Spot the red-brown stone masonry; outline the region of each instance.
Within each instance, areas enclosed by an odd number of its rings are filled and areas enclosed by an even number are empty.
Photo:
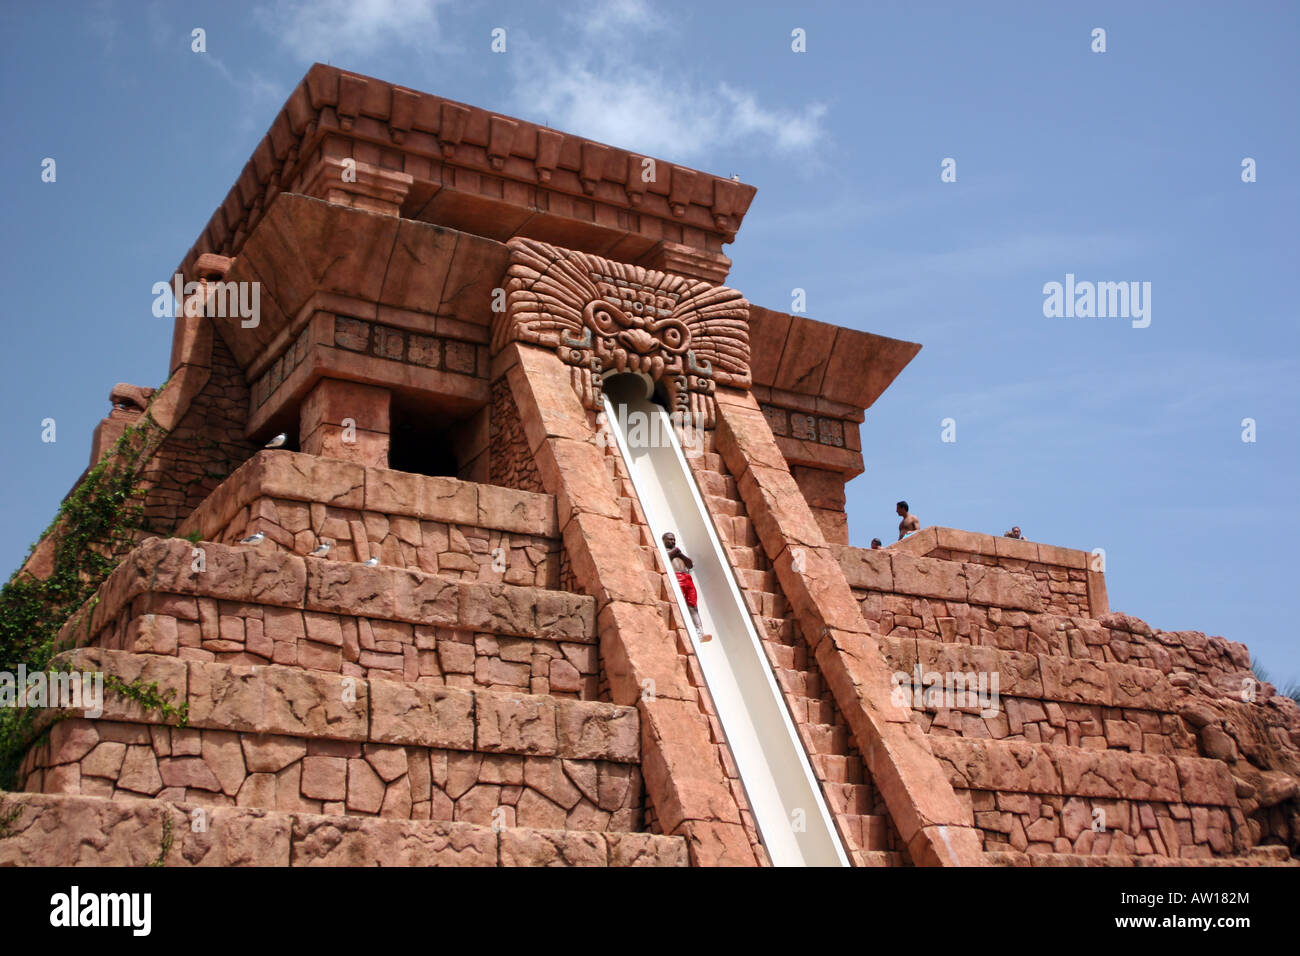
[[[336,507],[317,502],[304,502],[260,496],[236,513],[223,530],[209,539],[233,545],[254,532],[265,533],[271,548],[307,555],[323,541],[331,542],[330,559],[344,561],[364,561],[376,555],[384,565],[411,568],[464,581],[504,582],[508,584],[556,589],[560,578],[561,545],[558,539],[446,521],[423,520],[414,516]]]
[[[545,490],[525,437],[517,408],[507,380],[503,377],[493,383],[490,426],[489,483],[526,491],[541,493]]]
[[[1045,608],[1060,614],[1084,617],[1090,617],[1088,587],[1088,574],[1086,570],[1070,569],[1034,562],[1019,560],[999,555],[984,555],[939,548],[929,553],[927,557],[999,567],[1004,569],[1027,572],[1033,576]]]
[[[459,627],[448,627],[211,598],[151,592],[135,597],[130,606],[85,642],[103,648],[231,664],[295,666],[318,672],[454,687],[537,694],[560,698],[592,700],[597,698],[598,653],[594,636],[575,631],[546,638]]]
[[[175,428],[170,432],[142,471],[142,483],[146,489],[144,500],[145,537],[151,534],[169,534],[236,468],[252,455],[256,449],[243,435],[248,414],[249,392],[246,379],[219,333],[213,335],[211,375]]]
[[[958,791],[971,804],[986,850],[1110,856],[1153,855],[1197,860],[1246,853],[1266,844],[1300,847],[1300,800],[1280,797],[1292,789],[1300,766],[1300,707],[1261,685],[1258,702],[1241,700],[1242,683],[1252,681],[1246,646],[1196,632],[1160,632],[1135,618],[1113,612],[1098,618],[1016,610],[854,587],[865,617],[884,635],[879,642],[890,664],[905,676],[899,686],[910,688],[919,656],[925,672],[997,671],[1002,679],[1000,706],[992,717],[980,714],[978,706],[951,707],[923,701],[912,718],[942,748],[985,748],[1040,757],[1097,769],[1064,774],[1073,781],[1101,771],[1126,787],[1113,797],[1024,792],[1006,768],[997,777]],[[1158,767],[1170,759],[1196,770],[1183,781],[1181,799],[1138,799],[1145,786],[1125,775],[1130,767]],[[1224,767],[1238,783],[1240,806],[1207,804],[1194,783],[1203,775],[1222,774]],[[1093,833],[1089,821],[1099,808],[1112,823],[1106,833]]]
[[[65,720],[46,742],[30,751],[23,764],[24,790],[29,792],[185,802],[207,807],[234,806],[343,815],[466,822],[487,825],[595,832],[640,831],[642,779],[637,765],[606,760],[453,750],[433,747],[129,723],[118,721]]]

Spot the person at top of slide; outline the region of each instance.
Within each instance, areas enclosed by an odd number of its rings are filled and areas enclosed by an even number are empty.
[[[908,502],[899,500],[896,505],[896,512],[902,519],[899,526],[899,536],[898,540],[902,540],[906,537],[920,530],[921,526],[919,519],[910,513]]]
[[[702,643],[710,641],[712,636],[704,633],[697,606],[698,598],[690,571],[693,567],[693,561],[677,546],[675,535],[667,531],[661,536],[676,575],[677,582],[688,607],[693,623]]]

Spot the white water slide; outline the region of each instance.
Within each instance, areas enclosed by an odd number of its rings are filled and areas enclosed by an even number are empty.
[[[701,644],[674,575],[669,575],[671,587],[732,752],[763,844],[775,866],[846,866],[850,865],[733,573],[729,559],[695,483],[666,409],[650,401],[650,383],[636,374],[612,376],[605,384],[605,412],[666,569],[672,567],[661,539],[665,531],[675,534],[678,547],[695,562],[692,570],[704,632],[714,637]]]

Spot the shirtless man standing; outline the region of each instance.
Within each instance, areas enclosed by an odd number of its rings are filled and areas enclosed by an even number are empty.
[[[662,538],[677,578],[679,587],[686,602],[693,622],[702,642],[709,642],[713,636],[704,633],[697,606],[697,594],[690,571],[693,567],[693,561],[677,547],[675,536],[670,532],[665,532]]]
[[[921,526],[919,519],[914,515],[910,514],[909,509],[909,504],[905,501],[899,501],[896,505],[896,512],[902,519],[899,526],[899,536],[898,540],[902,540],[910,534],[920,530]]]

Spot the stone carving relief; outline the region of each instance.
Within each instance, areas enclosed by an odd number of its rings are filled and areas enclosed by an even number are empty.
[[[573,384],[587,409],[601,411],[601,379],[609,372],[640,371],[665,387],[672,412],[688,414],[708,428],[714,420],[713,394],[718,384],[749,388],[748,303],[737,290],[561,248],[532,239],[510,239],[511,262],[507,271],[505,311],[494,315],[492,349],[494,354],[513,340],[550,347],[573,369]]]

